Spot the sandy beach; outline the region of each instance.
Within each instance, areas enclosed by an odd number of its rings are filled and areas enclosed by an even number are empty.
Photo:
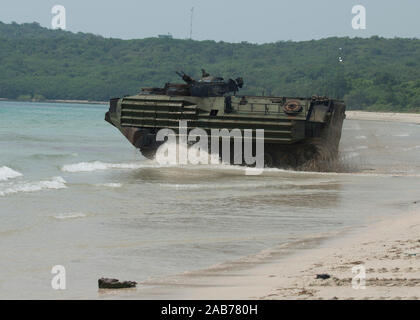
[[[362,231],[321,248],[308,252],[300,257],[296,256],[286,260],[280,267],[295,271],[286,276],[274,267],[267,268],[267,272],[273,275],[273,284],[266,294],[259,297],[265,299],[420,299],[420,210],[401,217],[397,217],[373,224]],[[365,270],[365,289],[357,279],[352,280],[360,271],[357,267],[353,274],[354,266],[363,266]],[[330,274],[330,279],[316,279],[317,274]]]
[[[166,298],[191,299],[379,299],[405,299],[416,300],[420,299],[420,209],[405,215],[386,219],[345,235],[321,242],[321,244],[311,248],[305,248],[274,263],[262,265],[242,271],[210,271],[206,274],[194,275],[186,275],[176,281],[176,285],[169,289],[165,286],[165,291],[170,294]],[[360,267],[364,268],[365,276],[363,284],[357,277],[362,276]],[[329,279],[317,279],[317,275],[327,274]],[[357,270],[353,273],[354,266]]]

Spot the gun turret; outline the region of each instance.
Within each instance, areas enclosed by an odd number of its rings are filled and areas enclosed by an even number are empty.
[[[164,88],[142,88],[143,92],[151,94],[181,95],[189,96],[210,97],[223,96],[231,92],[236,93],[243,85],[243,79],[239,77],[234,80],[230,79],[226,81],[221,77],[213,77],[202,68],[202,78],[198,81],[181,71],[180,72],[176,71],[176,74],[181,77],[185,84],[166,83]]]

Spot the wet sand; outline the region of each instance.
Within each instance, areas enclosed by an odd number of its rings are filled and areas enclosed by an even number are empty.
[[[344,237],[339,240],[329,241],[316,249],[307,249],[292,255],[274,264],[257,267],[240,274],[213,274],[211,281],[207,280],[207,287],[203,279],[196,278],[184,284],[184,288],[173,294],[186,293],[178,298],[187,299],[328,299],[420,299],[420,210],[395,219],[388,219],[370,226],[354,234]],[[358,287],[364,283],[355,282],[356,288],[353,288],[352,281],[356,275],[352,271],[352,267],[363,265],[366,273],[365,284],[365,289]],[[329,274],[329,279],[316,279],[316,274]]]

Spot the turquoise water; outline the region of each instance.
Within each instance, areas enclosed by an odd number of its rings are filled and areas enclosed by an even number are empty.
[[[107,107],[102,105],[84,105],[41,103],[1,102],[0,113],[0,133],[1,137],[0,146],[3,150],[7,150],[2,156],[3,163],[11,163],[18,169],[25,170],[30,177],[39,178],[52,173],[60,175],[60,166],[72,159],[78,159],[84,161],[88,161],[104,157],[113,161],[127,160],[127,152],[132,156],[129,160],[138,160],[137,154],[125,142],[121,135],[102,120]]]
[[[116,129],[103,120],[107,106],[44,103],[0,102],[0,298],[98,298],[97,279],[104,276],[141,282],[150,279],[163,279],[167,276],[234,262],[240,267],[243,256],[252,256],[265,262],[258,254],[262,250],[298,240],[302,237],[324,234],[352,226],[362,225],[371,219],[408,210],[419,198],[420,156],[420,126],[411,124],[353,121],[345,121],[341,149],[343,160],[355,168],[357,173],[308,173],[271,169],[258,176],[245,176],[243,168],[230,166],[162,166],[141,156]],[[51,288],[51,267],[62,264],[66,269],[67,290],[57,292]]]

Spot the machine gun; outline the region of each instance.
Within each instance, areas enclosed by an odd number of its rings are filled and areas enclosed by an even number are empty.
[[[191,84],[195,82],[195,80],[193,78],[186,74],[182,71],[180,72],[176,71],[176,74],[180,76],[187,84]]]
[[[220,77],[213,77],[202,68],[202,78],[198,81],[194,79],[190,76],[186,74],[182,71],[180,72],[176,72],[186,83],[189,87],[191,96],[207,97],[216,96],[223,96],[228,93],[232,92],[235,94],[243,85],[243,78],[238,78],[234,80],[230,79],[226,81]]]

